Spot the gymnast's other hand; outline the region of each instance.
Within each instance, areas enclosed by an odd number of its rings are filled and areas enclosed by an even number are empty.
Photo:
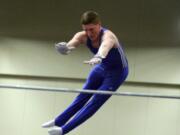
[[[66,55],[70,53],[74,48],[75,50],[75,47],[71,47],[67,45],[67,42],[61,42],[56,44],[55,43],[55,47],[58,52],[64,55]]]
[[[102,58],[98,57],[94,57],[88,61],[84,61],[85,64],[88,64],[93,66],[94,65],[98,64],[102,62]]]

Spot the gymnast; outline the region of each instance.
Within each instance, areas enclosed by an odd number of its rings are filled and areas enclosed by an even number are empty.
[[[76,48],[80,45],[86,45],[89,50],[95,55],[89,60],[83,62],[86,64],[92,65],[92,69],[84,85],[83,90],[95,90],[112,91],[116,91],[119,87],[126,79],[128,75],[128,62],[122,47],[115,34],[110,30],[102,27],[100,17],[98,13],[94,11],[87,11],[82,14],[81,19],[82,31],[76,33],[73,37],[69,42],[61,42],[56,44],[55,47],[60,54],[66,55]],[[66,134],[84,122],[98,111],[101,106],[112,96],[110,95],[90,94],[80,93],[70,105],[59,115],[52,120],[47,122],[42,125],[43,128],[49,128],[48,131],[49,135],[62,135]]]

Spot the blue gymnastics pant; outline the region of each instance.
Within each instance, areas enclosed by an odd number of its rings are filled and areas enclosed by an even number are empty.
[[[66,134],[84,122],[94,114],[95,114],[100,107],[109,99],[111,95],[106,95],[90,94],[80,93],[66,110],[55,119],[55,125],[61,127],[62,127],[63,133],[64,134]],[[87,80],[83,88],[84,90],[88,89],[110,91],[116,91],[120,85],[124,82],[128,74],[128,68],[124,68],[123,70],[110,70],[108,71],[103,68],[99,65],[94,67],[92,71],[91,71]]]

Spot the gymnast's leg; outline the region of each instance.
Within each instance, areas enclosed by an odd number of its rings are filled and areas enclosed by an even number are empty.
[[[68,108],[53,120],[45,123],[44,125],[43,123],[43,127],[49,127],[56,126],[60,127],[62,126],[75,114],[85,105],[92,96],[92,94],[86,94],[82,93],[80,94],[79,94]],[[100,84],[101,86],[102,80],[102,79],[100,71],[98,68],[99,67],[97,67],[93,68],[93,69],[89,75],[87,80],[83,88],[84,90],[89,89],[95,89],[99,88]]]
[[[63,126],[62,125],[63,134],[65,134],[67,133],[78,126],[84,122],[99,110],[99,108],[112,96],[110,95],[101,95],[95,94],[89,103],[84,106],[75,116],[71,121]],[[114,75],[115,73],[107,75],[107,77],[104,81],[102,85],[99,89],[100,90],[109,90],[114,91],[118,89],[118,88],[124,81],[127,76],[127,71],[123,71],[120,75],[120,76],[116,73],[118,75]]]
[[[55,119],[55,125],[60,127],[64,125],[68,120],[84,106],[92,96],[92,94],[88,94],[82,93],[81,94],[77,96],[70,106],[60,115]],[[94,68],[90,74],[83,88],[84,90],[89,89],[98,89],[102,82],[102,79],[101,74],[98,68]]]

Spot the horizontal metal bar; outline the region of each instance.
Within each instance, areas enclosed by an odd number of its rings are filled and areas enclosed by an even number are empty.
[[[114,92],[110,91],[94,90],[88,90],[76,89],[62,88],[46,87],[34,86],[20,85],[0,84],[0,88],[4,88],[17,89],[22,89],[33,90],[50,91],[59,92],[76,93],[80,93],[93,94],[108,95],[123,96],[127,96],[142,97],[159,98],[163,98],[176,99],[180,99],[180,95],[171,95],[167,94],[165,95],[161,94],[149,93],[143,93],[127,92]]]

